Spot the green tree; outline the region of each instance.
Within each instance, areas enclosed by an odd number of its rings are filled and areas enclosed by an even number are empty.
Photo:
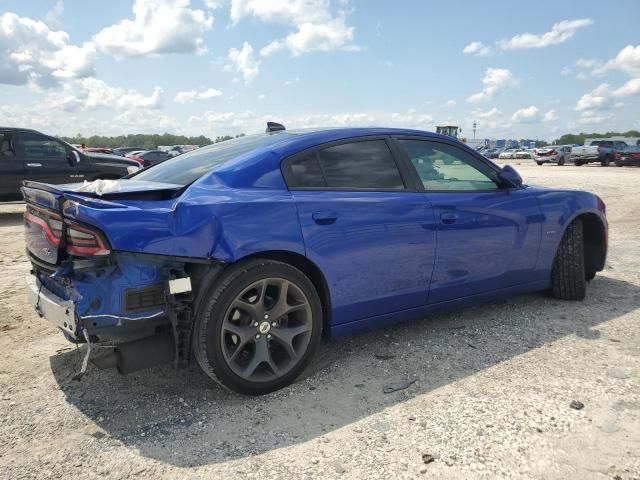
[[[196,145],[203,146],[234,138],[231,136],[219,136],[213,141],[209,138],[203,135],[197,136],[188,136],[166,133],[162,134],[130,134],[115,136],[84,136],[80,134],[72,137],[58,137],[67,142],[74,144],[84,144],[88,147],[104,147],[108,148],[127,147],[138,147],[142,149],[155,149],[160,145]],[[236,136],[237,137],[244,136],[244,133]]]
[[[640,132],[636,130],[630,130],[625,132],[616,132],[594,133],[588,133],[582,132],[578,134],[566,134],[555,140],[554,139],[554,144],[578,144],[583,145],[586,138],[606,138],[614,136],[633,137],[640,137]]]

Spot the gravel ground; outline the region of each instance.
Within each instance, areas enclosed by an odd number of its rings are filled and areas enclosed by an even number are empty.
[[[640,168],[536,166],[522,160],[514,163],[528,183],[586,189],[598,193],[606,202],[611,225],[608,267],[591,282],[584,302],[563,302],[542,294],[528,295],[324,344],[311,369],[292,387],[257,399],[230,394],[209,381],[196,367],[176,372],[168,368],[157,368],[124,377],[112,372],[92,370],[79,382],[71,379],[80,367],[80,353],[25,305],[23,278],[29,267],[24,255],[20,204],[0,207],[0,479],[57,478],[115,478],[192,479],[231,478],[434,478],[639,479],[640,471],[640,260],[637,253],[640,237]],[[407,389],[383,394],[384,385],[416,380]]]

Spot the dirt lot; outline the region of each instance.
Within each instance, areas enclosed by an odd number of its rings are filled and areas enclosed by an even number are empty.
[[[324,344],[311,370],[291,388],[258,399],[233,395],[212,384],[196,366],[178,373],[168,368],[158,368],[126,377],[110,372],[92,370],[80,383],[71,379],[80,367],[80,353],[24,303],[23,276],[29,268],[23,253],[22,206],[0,206],[0,479],[55,478],[151,478],[155,479],[230,478],[449,478],[640,479],[640,322],[640,169],[591,166],[536,166],[520,160],[516,166],[528,183],[587,189],[598,193],[606,202],[611,225],[608,267],[590,284],[585,302],[562,302],[541,294],[533,294]],[[385,394],[382,387],[409,379],[417,382],[403,391]],[[585,405],[580,411],[569,407],[573,399]]]

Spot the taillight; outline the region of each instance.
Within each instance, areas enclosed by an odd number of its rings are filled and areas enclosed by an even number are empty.
[[[66,230],[66,249],[68,254],[80,256],[96,256],[109,255],[111,252],[107,242],[103,237],[101,233],[88,227],[68,222]]]
[[[62,233],[62,218],[57,214],[46,210],[33,207],[29,205],[24,214],[24,220],[41,228],[47,240],[51,245],[56,246],[60,244]]]
[[[616,159],[621,159],[622,157],[622,153],[620,152],[615,152],[614,155]]]
[[[553,149],[550,153],[550,155],[555,155],[558,153],[554,150]]]
[[[138,156],[131,156],[130,159],[137,161],[139,164],[144,166],[145,162],[144,159]]]

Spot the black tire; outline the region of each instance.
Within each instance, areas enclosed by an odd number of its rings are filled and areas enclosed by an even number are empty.
[[[611,160],[610,156],[606,156],[604,157],[603,157],[600,163],[601,163],[601,166],[605,167],[609,166]]]
[[[585,280],[588,282],[592,281],[595,277],[596,275],[596,271],[587,271],[585,274]]]
[[[567,227],[557,251],[553,266],[551,277],[552,290],[554,297],[565,300],[580,300],[584,299],[586,292],[586,278],[584,256],[583,225],[581,219],[576,219]]]
[[[544,162],[536,161],[536,162],[538,166],[542,166]]]
[[[577,160],[577,159],[573,161],[574,165],[577,166],[582,166],[583,164],[583,162],[579,160]]]
[[[297,269],[285,263],[267,259],[252,259],[229,267],[214,284],[210,289],[196,318],[193,337],[193,350],[198,363],[207,375],[223,386],[238,393],[250,395],[262,395],[282,388],[293,382],[302,372],[309,363],[315,352],[320,341],[322,328],[322,306],[314,286],[307,276]],[[310,305],[312,327],[308,343],[303,353],[292,368],[279,377],[259,382],[244,378],[234,372],[229,366],[222,350],[222,325],[231,305],[243,289],[257,281],[276,277],[292,283],[303,292]]]
[[[564,166],[565,164],[565,158],[563,157],[558,161],[558,165],[560,166]]]
[[[623,167],[624,165],[623,163],[617,162],[614,164],[618,167]]]

